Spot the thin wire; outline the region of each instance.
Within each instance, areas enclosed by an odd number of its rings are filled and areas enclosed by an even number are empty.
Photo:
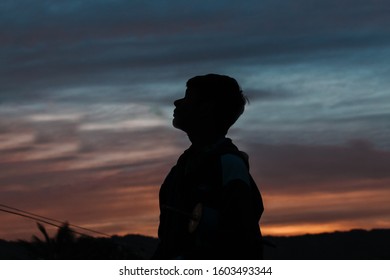
[[[30,216],[34,216],[37,217],[42,221],[41,219],[43,219],[56,222],[59,223],[63,224],[66,222],[58,220],[39,215],[26,211],[13,207],[2,204],[0,204],[0,207],[4,207],[13,210],[23,213],[28,214],[31,219],[32,217]],[[105,233],[83,227],[68,223],[69,225],[70,226],[81,229],[87,231],[95,233],[109,237],[111,237],[111,236]],[[11,214],[16,214],[16,212],[11,212],[13,213]],[[11,213],[10,211],[4,211],[7,212]],[[53,225],[55,224],[47,223]],[[19,215],[22,216],[26,216],[24,215]]]
[[[0,209],[0,211],[6,212],[12,214],[13,214],[24,217],[40,222],[51,225],[58,228],[60,228],[63,226],[55,224],[38,218],[32,217],[28,215],[23,214],[12,211],[7,210],[3,209]],[[74,229],[70,229],[70,231],[74,232],[74,233],[82,235],[83,236],[90,237],[92,236],[73,230]]]

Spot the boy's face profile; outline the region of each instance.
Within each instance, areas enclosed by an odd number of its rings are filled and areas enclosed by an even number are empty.
[[[174,127],[182,130],[188,133],[194,132],[200,130],[198,129],[206,128],[211,120],[209,119],[212,117],[210,113],[210,102],[203,98],[201,98],[201,93],[196,89],[189,87],[187,89],[184,97],[175,101],[174,103],[175,107],[173,116],[174,116],[172,123]]]

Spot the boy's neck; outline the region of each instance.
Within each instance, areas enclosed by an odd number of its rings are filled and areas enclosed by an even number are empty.
[[[200,147],[198,148],[210,146],[215,144],[222,139],[225,138],[225,135],[223,134],[210,133],[207,133],[203,134],[188,134],[189,139],[194,147]]]

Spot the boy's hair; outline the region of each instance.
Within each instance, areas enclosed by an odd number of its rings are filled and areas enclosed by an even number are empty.
[[[187,88],[197,89],[205,100],[207,102],[213,103],[215,111],[213,113],[219,127],[220,132],[226,134],[228,130],[236,121],[244,111],[245,105],[247,103],[247,99],[243,94],[239,85],[235,79],[225,75],[211,74],[200,76],[195,76],[187,81]]]

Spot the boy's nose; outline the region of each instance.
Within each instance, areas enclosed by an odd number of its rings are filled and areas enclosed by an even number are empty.
[[[181,102],[183,99],[178,99],[174,101],[174,106],[178,107]]]

